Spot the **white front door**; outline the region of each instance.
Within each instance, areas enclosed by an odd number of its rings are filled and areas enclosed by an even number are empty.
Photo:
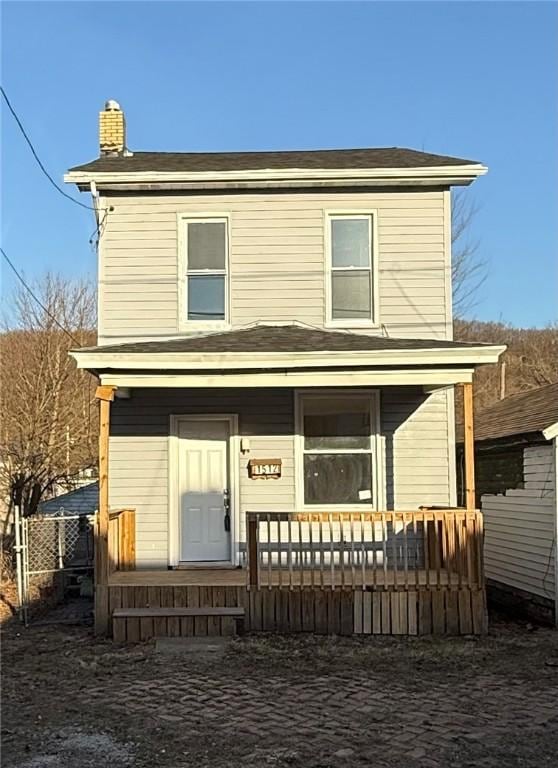
[[[178,454],[179,468],[178,474],[180,562],[192,562],[229,561],[231,556],[230,534],[231,512],[227,501],[230,497],[229,476],[229,457],[230,425],[227,420],[197,420],[181,419],[178,426],[179,448]]]

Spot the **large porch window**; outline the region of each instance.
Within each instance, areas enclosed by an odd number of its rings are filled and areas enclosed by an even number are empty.
[[[376,456],[375,439],[377,415],[376,408],[376,397],[369,394],[359,395],[351,394],[343,395],[324,395],[308,394],[300,395],[299,401],[301,454],[299,458],[302,465],[302,499],[304,506],[337,507],[374,507],[376,500]]]

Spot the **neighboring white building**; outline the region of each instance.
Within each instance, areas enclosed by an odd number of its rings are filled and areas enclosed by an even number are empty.
[[[475,448],[477,472],[477,489],[480,495],[485,527],[485,570],[490,599],[532,616],[558,622],[557,597],[557,561],[556,542],[558,513],[557,490],[558,383],[508,397],[477,415],[475,429]]]

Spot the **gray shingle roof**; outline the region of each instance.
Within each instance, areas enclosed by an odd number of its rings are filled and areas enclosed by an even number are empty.
[[[196,153],[172,152],[135,152],[129,156],[104,156],[85,164],[73,167],[69,171],[115,172],[183,171],[187,172],[306,169],[341,169],[419,168],[477,164],[477,161],[423,152],[411,149],[393,147],[388,148],[339,149],[321,150]]]
[[[81,515],[91,515],[97,510],[99,501],[99,486],[98,482],[94,482],[40,503],[38,510],[40,514],[47,515],[60,515],[64,516]]]
[[[509,396],[476,414],[474,428],[476,441],[496,439],[513,435],[527,434],[542,431],[558,421],[558,382],[543,387]]]
[[[362,351],[443,349],[491,346],[469,342],[458,342],[442,340],[392,338],[339,331],[330,331],[294,325],[278,326],[259,325],[236,330],[160,341],[136,342],[82,349],[79,352],[94,351],[100,353],[211,353],[258,352],[293,352],[338,351],[343,352]]]

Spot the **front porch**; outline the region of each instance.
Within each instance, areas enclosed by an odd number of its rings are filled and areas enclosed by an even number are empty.
[[[245,629],[379,634],[480,633],[486,631],[481,517],[474,504],[472,373],[476,364],[496,360],[500,350],[439,341],[400,340],[290,327],[259,327],[203,337],[100,348],[82,352],[82,364],[101,375],[100,502],[97,542],[96,627],[99,633],[113,632],[115,639],[142,639],[159,634],[200,634],[232,632],[242,615]],[[465,429],[466,509],[456,509],[453,419],[453,386],[462,386]]]
[[[113,570],[108,579],[108,612],[122,614],[112,620],[113,637],[118,641],[138,641],[157,636],[233,634],[235,627],[234,609],[243,609],[243,627],[249,631],[311,632],[333,634],[483,634],[487,627],[482,556],[482,514],[460,510],[421,510],[413,512],[338,514],[298,514],[248,513],[248,559],[246,567],[216,568],[193,567],[168,570]]]

